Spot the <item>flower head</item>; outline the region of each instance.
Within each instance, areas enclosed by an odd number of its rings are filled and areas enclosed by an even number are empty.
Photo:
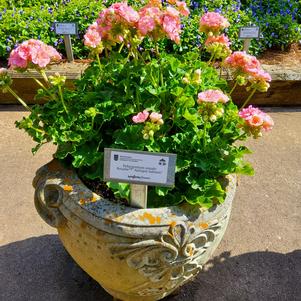
[[[100,33],[98,29],[97,23],[96,22],[89,26],[89,27],[85,35],[84,36],[84,44],[88,47],[93,48],[97,48],[101,43],[101,37]]]
[[[219,103],[217,102],[225,103],[229,101],[229,97],[219,90],[208,90],[198,94],[198,104],[201,104],[202,102]]]
[[[162,114],[156,112],[152,112],[149,117],[152,123],[156,123],[162,125],[163,123]]]
[[[31,39],[24,42],[11,52],[8,63],[11,68],[14,69],[18,68],[19,69],[25,69],[29,67],[44,68],[51,62],[60,60],[61,56],[53,47],[49,46],[38,40]]]
[[[147,120],[149,116],[149,112],[146,110],[142,111],[144,112],[140,112],[136,115],[132,117],[132,121],[135,123],[143,123]]]
[[[101,12],[98,19],[96,21],[98,26],[97,30],[102,40],[106,41],[109,44],[113,45],[124,42],[127,38],[130,29],[137,26],[137,22],[139,21],[139,14],[130,6],[124,2],[114,3],[110,7],[103,10]]]
[[[187,5],[186,2],[182,1],[175,1],[176,7],[177,5],[178,11],[179,11],[181,15],[186,16],[186,17],[189,16],[190,12],[188,8],[187,9]]]
[[[230,26],[230,24],[227,19],[218,13],[214,12],[207,12],[201,17],[200,22],[200,31],[203,32],[207,33],[211,32],[215,34],[219,33],[222,30]]]
[[[260,62],[253,56],[247,54],[243,51],[236,51],[229,56],[225,60],[225,66],[231,68],[234,72],[234,77],[236,77],[236,81],[240,84],[244,85],[249,82],[251,84],[251,88],[255,89],[261,92],[265,92],[269,87],[269,82],[271,81],[271,77],[269,73],[265,72],[262,68]]]
[[[245,128],[247,132],[247,133],[252,134],[254,138],[260,137],[262,128],[265,131],[269,131],[273,128],[274,123],[271,117],[267,114],[259,109],[254,107],[251,105],[248,107],[240,110],[238,114],[245,122]]]
[[[208,46],[214,43],[218,43],[224,45],[228,47],[230,46],[230,42],[227,36],[223,34],[222,35],[216,36],[210,36],[206,39],[205,44],[205,46]]]

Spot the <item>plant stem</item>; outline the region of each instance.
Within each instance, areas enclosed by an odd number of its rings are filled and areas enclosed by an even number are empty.
[[[213,52],[208,62],[208,64],[212,64],[211,63],[215,56],[215,52]]]
[[[68,114],[68,111],[66,106],[64,100],[61,87],[60,84],[58,87],[59,91],[59,95],[63,106],[66,113]]]
[[[32,111],[28,106],[10,87],[7,87],[7,90],[21,103],[28,111],[32,112]]]
[[[50,86],[49,83],[49,81],[46,73],[45,70],[41,69],[40,72],[40,73],[42,76],[47,85]]]
[[[256,92],[256,88],[252,90],[252,91],[246,100],[243,104],[241,108],[241,109],[245,107],[248,103],[252,97],[255,93]]]
[[[123,42],[120,47],[118,51],[118,53],[122,53],[121,52],[124,46],[124,42]]]
[[[97,52],[96,56],[99,67],[100,71],[102,71],[102,68],[99,55]]]
[[[206,147],[206,143],[207,129],[207,121],[204,122],[203,137],[203,146],[205,150]]]
[[[155,48],[157,56],[159,57],[160,54],[158,45],[157,42]]]
[[[229,94],[231,95],[236,88],[238,84],[237,81],[236,81]]]

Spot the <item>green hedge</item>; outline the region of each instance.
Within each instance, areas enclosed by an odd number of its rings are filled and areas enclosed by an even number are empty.
[[[232,50],[242,49],[242,41],[238,40],[239,27],[249,25],[259,25],[262,32],[262,39],[252,41],[251,52],[257,54],[269,48],[275,48],[285,49],[291,44],[300,40],[301,1],[291,0],[247,0],[243,1],[235,0],[192,0],[188,3],[191,9],[191,16],[183,23],[182,43],[178,46],[167,41],[161,43],[160,48],[168,51],[181,53],[202,47],[205,38],[198,32],[199,15],[207,11],[216,11],[221,13],[229,19],[231,26],[227,33],[232,42]],[[83,36],[87,27],[96,20],[99,11],[106,6],[118,1],[110,0],[105,1],[91,0],[42,0],[38,1],[32,0],[2,0],[0,4],[0,59],[6,59],[10,51],[19,43],[30,38],[39,39],[55,47],[64,54],[64,46],[62,37],[55,34],[53,25],[54,21],[62,21],[78,22],[79,36],[72,36],[73,49],[76,58],[86,58],[89,50],[83,45]],[[129,3],[137,6],[142,5],[142,2],[130,0]],[[152,42],[145,43],[144,47],[153,47]]]

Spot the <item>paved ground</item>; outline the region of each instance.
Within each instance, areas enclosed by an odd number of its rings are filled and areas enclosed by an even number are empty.
[[[301,300],[301,143],[301,109],[283,110],[274,108],[272,114],[276,124],[274,130],[258,141],[252,141],[248,144],[255,152],[250,158],[256,170],[255,177],[241,177],[228,230],[213,259],[193,283],[186,285],[177,296],[167,298],[168,301],[228,301]],[[35,211],[33,204],[33,190],[31,182],[36,169],[50,159],[54,148],[46,145],[34,158],[29,151],[33,144],[23,132],[14,128],[14,121],[21,118],[24,112],[18,111],[18,107],[0,107],[0,223],[2,227],[0,234],[0,300],[7,301],[47,300],[54,301],[108,301],[112,298],[103,291],[101,287],[78,267],[64,250],[59,241],[55,231],[43,222]]]

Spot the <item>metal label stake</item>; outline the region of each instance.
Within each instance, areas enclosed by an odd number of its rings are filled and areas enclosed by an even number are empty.
[[[72,48],[71,39],[70,35],[64,35],[64,40],[65,46],[67,57],[68,62],[70,62],[74,61],[73,51]]]
[[[243,49],[247,54],[249,51],[249,49],[251,44],[251,40],[254,39],[259,39],[260,35],[260,28],[256,26],[250,26],[246,27],[241,27],[239,31],[239,39],[240,39],[244,40],[244,44]]]
[[[148,186],[170,187],[174,187],[175,178],[176,154],[147,152],[141,151],[104,148],[104,170],[103,179],[106,181],[110,181],[130,184],[130,204],[132,207],[143,208],[147,208],[147,198]]]
[[[147,185],[135,184],[130,184],[130,204],[132,207],[143,208],[147,208],[147,195],[148,187]]]
[[[74,61],[73,51],[72,48],[71,39],[70,35],[76,35],[78,32],[77,23],[64,22],[58,23],[60,22],[55,22],[55,30],[56,34],[62,35],[64,36],[64,40],[67,58],[68,62],[70,62]]]

